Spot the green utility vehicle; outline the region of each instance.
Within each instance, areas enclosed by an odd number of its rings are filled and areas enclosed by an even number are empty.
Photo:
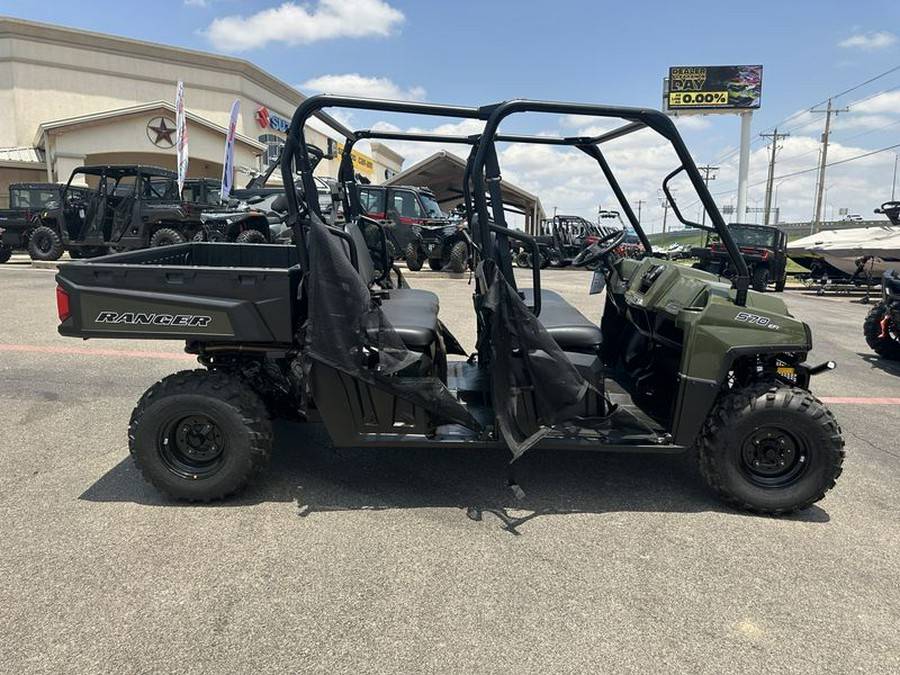
[[[14,250],[27,249],[31,232],[40,225],[39,215],[47,204],[59,200],[63,185],[56,183],[14,183],[9,185],[9,208],[0,209],[0,259],[0,263],[7,262]]]
[[[201,214],[211,208],[210,204],[191,201],[193,194],[184,199],[179,195],[176,173],[163,168],[133,165],[96,165],[76,168],[61,191],[58,200],[48,203],[40,213],[38,225],[30,233],[27,250],[34,260],[55,261],[67,250],[72,258],[93,257],[113,251],[121,251],[186,242],[204,232]],[[202,187],[203,181],[192,183]]]
[[[149,388],[135,407],[128,430],[131,454],[146,479],[175,498],[200,501],[224,498],[241,490],[266,463],[273,441],[272,418],[287,417],[322,424],[336,446],[508,449],[511,470],[527,452],[573,450],[645,453],[696,453],[705,482],[727,502],[755,512],[779,514],[807,507],[823,497],[841,473],[845,446],[835,417],[809,390],[811,377],[834,366],[805,362],[813,343],[808,325],[791,316],[781,298],[748,291],[748,268],[672,121],[660,112],[638,108],[517,100],[477,108],[320,95],[306,100],[294,113],[280,166],[295,246],[194,243],[124,253],[59,266],[57,295],[61,334],[72,337],[183,339],[201,367],[170,375]],[[347,139],[339,178],[345,201],[354,181],[348,150],[360,137],[468,144],[471,148],[463,190],[473,244],[474,284],[459,290],[472,300],[477,321],[476,352],[468,355],[440,319],[438,296],[393,280],[387,258],[386,234],[370,249],[364,232],[375,220],[359,214],[338,228],[323,220],[304,132],[308,119],[322,109],[335,107],[439,118],[481,125],[481,134],[457,136],[351,130],[332,120],[335,131]],[[517,239],[539,256],[536,240],[505,225],[498,145],[537,144],[592,158],[647,252],[641,262],[621,256],[622,230],[608,232],[576,256],[574,266],[599,266],[589,279],[603,310],[599,325],[543,285],[539,265],[525,272],[531,283],[515,278],[509,240]],[[655,257],[605,152],[635,132],[668,149],[672,167],[660,182],[676,217],[689,226],[672,195],[693,188],[737,270],[732,282]],[[523,114],[593,116],[612,130],[593,137],[524,136],[503,133],[502,122]],[[518,493],[512,469],[509,484]]]

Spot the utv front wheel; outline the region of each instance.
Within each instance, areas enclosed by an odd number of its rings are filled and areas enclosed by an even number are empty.
[[[869,347],[881,357],[890,360],[900,360],[900,326],[893,326],[888,307],[884,302],[880,302],[871,309],[866,318],[863,327],[864,336]]]
[[[171,228],[161,228],[154,232],[150,239],[149,244],[151,247],[164,246],[185,243],[185,239],[183,235],[177,231]]]
[[[728,394],[717,403],[704,424],[698,439],[700,470],[706,482],[726,501],[740,508],[763,514],[778,515],[806,508],[823,498],[841,473],[844,454],[844,444],[840,428],[831,412],[807,390],[764,383],[751,386]]]
[[[418,245],[411,243],[404,248],[404,255],[407,266],[410,271],[417,271],[421,270],[424,261],[420,255]]]
[[[63,243],[58,233],[52,228],[45,226],[39,226],[30,234],[28,245],[28,252],[33,260],[42,261],[54,261],[59,259],[63,252]]]
[[[13,250],[12,248],[6,246],[0,245],[0,264],[7,262],[11,258]]]
[[[174,498],[192,501],[206,501],[224,498],[239,491],[266,465],[272,442],[272,430],[268,412],[258,395],[237,379],[215,371],[195,370],[180,372],[166,377],[145,392],[132,413],[129,429],[129,444],[131,455],[146,480]]]
[[[467,269],[469,255],[468,246],[465,241],[458,241],[453,244],[450,253],[450,257],[448,267],[449,271],[457,273],[463,272]]]

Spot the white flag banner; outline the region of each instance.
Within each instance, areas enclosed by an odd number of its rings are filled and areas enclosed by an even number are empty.
[[[234,167],[234,144],[237,120],[240,109],[240,100],[235,98],[232,108],[226,138],[221,187],[221,197],[222,201],[226,200],[230,194],[233,185]]]
[[[184,93],[184,86],[183,82],[179,80],[177,86],[175,105],[176,110],[177,164],[178,183],[179,195],[181,194],[185,182],[189,158],[187,130],[185,114]]]

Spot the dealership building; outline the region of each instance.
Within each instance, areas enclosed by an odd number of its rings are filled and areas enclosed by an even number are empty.
[[[10,182],[66,182],[75,167],[94,164],[142,164],[176,169],[174,101],[177,81],[183,80],[190,158],[187,176],[221,178],[225,140],[232,104],[236,98],[241,104],[236,130],[234,164],[238,171],[234,182],[240,187],[250,178],[239,173],[263,169],[279,151],[292,113],[305,98],[300,92],[245,60],[15,19],[0,17],[0,202],[5,207]],[[372,142],[369,154],[355,153],[356,170],[375,184],[385,181],[401,171],[404,158],[383,144]],[[307,129],[307,140],[325,150],[335,148],[342,139],[333,137],[325,124],[315,120],[315,128]],[[337,159],[321,162],[318,173],[335,176]]]

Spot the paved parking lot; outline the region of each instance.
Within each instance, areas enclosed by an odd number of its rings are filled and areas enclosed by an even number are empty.
[[[520,504],[504,489],[504,453],[331,449],[318,428],[281,424],[270,470],[238,500],[207,507],[174,504],[143,482],[127,457],[126,426],[134,402],[157,378],[194,364],[176,342],[74,341],[57,336],[53,272],[15,261],[0,266],[0,631],[0,673],[62,672],[581,673],[900,673],[900,406],[869,401],[832,404],[847,439],[846,467],[835,489],[819,505],[790,518],[770,519],[737,513],[715,501],[687,458],[535,453],[525,458],[519,478],[528,495]],[[863,341],[860,324],[868,308],[852,298],[785,293],[792,312],[813,325],[815,362],[834,358],[839,369],[813,380],[819,397],[873,399],[899,396],[900,368],[874,359]],[[473,346],[469,280],[419,273],[410,282],[441,294],[442,316],[468,347]],[[544,272],[545,285],[566,294],[594,319],[601,305],[586,294],[588,274],[564,270]]]

